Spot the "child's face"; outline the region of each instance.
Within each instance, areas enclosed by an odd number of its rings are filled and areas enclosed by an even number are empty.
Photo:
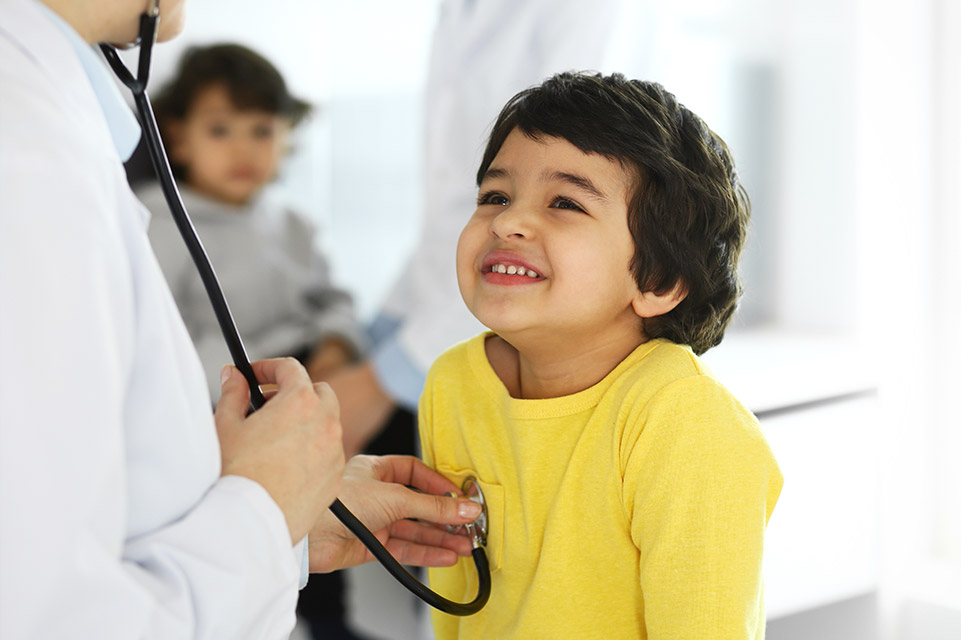
[[[461,293],[469,309],[482,323],[516,345],[515,340],[545,340],[588,348],[600,341],[642,338],[640,321],[631,304],[640,294],[629,269],[635,247],[627,223],[627,208],[633,182],[621,165],[600,155],[586,154],[565,140],[545,137],[536,142],[516,129],[506,139],[481,183],[476,211],[461,234],[457,250],[457,272]]]
[[[259,111],[240,111],[233,104],[225,86],[215,85],[200,92],[194,100],[184,120],[172,129],[173,147],[172,152],[176,160],[186,168],[188,185],[213,198],[229,204],[244,205],[275,177],[280,162],[286,150],[289,128],[287,120],[271,113]]]

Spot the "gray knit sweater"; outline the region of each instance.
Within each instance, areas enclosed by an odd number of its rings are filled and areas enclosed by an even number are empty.
[[[301,216],[263,195],[245,207],[229,206],[182,187],[183,200],[215,269],[251,360],[293,354],[312,347],[325,338],[341,337],[362,354],[364,343],[363,331],[357,320],[350,294],[332,285],[328,262],[317,248],[313,226]],[[136,192],[151,213],[149,235],[152,246],[204,366],[212,398],[215,402],[220,396],[219,370],[231,359],[203,285],[170,214],[159,186],[153,183]]]

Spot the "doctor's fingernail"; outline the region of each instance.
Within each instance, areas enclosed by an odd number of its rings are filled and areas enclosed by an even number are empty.
[[[231,365],[225,365],[222,369],[220,379],[222,387],[231,376]]]
[[[469,500],[465,500],[458,503],[458,515],[463,518],[467,518],[476,519],[480,514],[482,509],[480,504]]]

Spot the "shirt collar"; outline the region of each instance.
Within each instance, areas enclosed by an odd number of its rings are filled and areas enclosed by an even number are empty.
[[[141,130],[139,123],[120,93],[119,88],[94,47],[87,44],[71,26],[58,15],[42,3],[37,3],[40,9],[65,36],[76,54],[88,78],[102,110],[115,147],[120,158],[124,161],[129,159],[140,140]]]

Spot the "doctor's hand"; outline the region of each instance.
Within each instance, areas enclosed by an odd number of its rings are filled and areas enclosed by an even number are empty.
[[[444,496],[449,490],[459,493],[455,485],[417,459],[409,456],[357,456],[348,461],[339,498],[349,510],[375,534],[397,560],[403,564],[422,566],[451,566],[462,556],[470,556],[472,545],[467,536],[448,533],[445,529],[428,523],[459,525],[471,522],[480,514],[480,506],[471,500]],[[309,533],[310,572],[327,572],[367,562],[374,558],[362,544],[330,511],[325,511]],[[416,522],[408,518],[416,518],[425,522]]]
[[[284,513],[293,543],[300,541],[336,497],[339,490],[345,463],[342,445],[338,401],[326,383],[312,383],[302,365],[292,358],[279,358],[253,362],[252,366],[259,383],[277,386],[265,405],[250,416],[245,415],[249,406],[250,395],[246,380],[239,370],[232,366],[225,367],[222,374],[222,396],[216,407],[215,418],[221,448],[222,476],[235,475],[246,477],[261,484]]]

